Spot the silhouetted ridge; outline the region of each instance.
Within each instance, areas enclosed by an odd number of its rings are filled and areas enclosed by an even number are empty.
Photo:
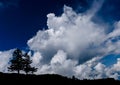
[[[31,74],[27,75],[23,74],[19,74],[11,73],[12,74],[8,73],[0,73],[0,82],[4,84],[8,84],[6,83],[12,84],[16,84],[14,85],[20,84],[24,85],[25,84],[30,85],[41,84],[39,85],[45,84],[43,85],[50,84],[57,84],[55,85],[60,84],[71,84],[86,85],[94,85],[92,84],[96,85],[99,84],[104,85],[106,83],[110,85],[120,85],[120,81],[112,79],[112,78],[105,79],[89,80],[85,79],[83,80],[79,80],[75,78],[69,78],[55,74],[51,74],[37,75],[33,75]]]

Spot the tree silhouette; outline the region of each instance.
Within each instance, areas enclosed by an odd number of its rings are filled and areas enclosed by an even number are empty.
[[[31,70],[28,70],[32,67],[29,65],[33,62],[30,60],[30,57],[26,52],[24,56],[25,57],[24,60],[24,70],[26,74]]]
[[[29,72],[33,72],[32,73],[37,71],[37,68],[33,67],[32,68],[30,64],[32,63],[32,60],[30,60],[30,57],[26,52],[24,56],[25,57],[24,60],[24,70],[27,75]]]
[[[32,68],[30,64],[32,63],[32,60],[30,60],[30,56],[26,53],[23,55],[21,50],[20,49],[16,49],[13,53],[13,57],[11,61],[10,60],[11,64],[9,68],[8,66],[8,70],[11,71],[17,71],[18,73],[19,74],[20,74],[20,70],[25,71],[26,74],[30,73],[29,72],[33,73],[37,71],[37,68],[33,67]]]
[[[13,57],[11,61],[10,60],[11,64],[9,68],[8,66],[9,71],[17,71],[19,75],[20,71],[21,70],[25,67],[24,66],[23,61],[24,63],[24,61],[22,57],[22,51],[20,49],[16,49],[13,53]]]

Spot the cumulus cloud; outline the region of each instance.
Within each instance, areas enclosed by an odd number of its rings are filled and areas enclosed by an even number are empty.
[[[39,68],[37,73],[39,74],[50,73],[55,73],[63,75],[70,76],[74,75],[80,79],[85,79],[83,78],[91,79],[104,78],[111,77],[117,79],[118,79],[119,75],[119,73],[115,73],[119,70],[117,67],[119,63],[117,60],[117,64],[112,65],[112,67],[105,67],[107,66],[103,64],[100,61],[104,56],[112,53],[115,54],[119,54],[120,52],[120,42],[119,38],[120,34],[120,22],[115,22],[114,26],[114,30],[109,33],[106,33],[106,26],[101,26],[91,20],[94,15],[101,7],[104,1],[103,0],[99,1],[95,0],[94,5],[93,3],[92,8],[85,13],[76,13],[72,8],[65,5],[63,9],[63,14],[62,12],[61,16],[57,16],[53,13],[49,13],[47,16],[47,23],[48,29],[43,31],[39,30],[36,35],[27,42],[28,46],[29,46],[30,50],[34,51],[33,61],[35,61],[34,65],[38,66]],[[97,7],[95,9],[95,7],[97,3]],[[98,2],[100,2],[99,4],[98,6]]]
[[[54,72],[55,73],[60,74],[66,76],[72,76],[73,73],[74,75],[74,71],[73,70],[75,66],[77,63],[77,61],[74,61],[70,59],[67,59],[67,57],[66,53],[60,50],[59,52],[58,50],[58,52],[52,59],[50,63],[51,65],[51,67]]]
[[[80,79],[97,79],[106,78],[110,78],[119,79],[120,77],[119,70],[120,72],[120,59],[118,58],[117,62],[111,66],[109,67],[108,67],[100,62],[99,60],[102,59],[100,57],[96,57],[88,61],[83,64],[79,65],[75,67],[75,76],[79,78]]]
[[[28,41],[28,46],[29,46],[31,50],[38,51],[40,51],[44,57],[45,60],[49,60],[45,62],[50,62],[51,58],[56,54],[58,50],[62,50],[67,53],[69,59],[70,58],[75,59],[79,59],[81,63],[83,61],[90,58],[96,54],[96,52],[91,52],[95,49],[89,48],[92,47],[97,47],[104,41],[105,35],[104,31],[101,27],[94,23],[85,15],[85,16],[78,14],[75,13],[70,7],[64,6],[64,13],[59,17],[55,16],[55,14],[51,13],[47,15],[48,19],[47,23],[48,27],[48,30],[42,31],[38,31],[37,35],[32,38]],[[89,56],[84,52],[88,51],[86,52],[92,55],[91,57],[89,54]],[[86,59],[84,58],[82,57],[85,56],[86,56]]]
[[[108,67],[101,62],[100,61],[104,56],[112,53],[115,54],[119,54],[120,52],[120,42],[119,38],[120,34],[120,22],[115,22],[114,26],[114,30],[109,33],[106,33],[106,26],[101,26],[91,20],[94,15],[101,7],[104,1],[103,0],[99,1],[95,0],[95,1],[90,10],[89,10],[85,13],[79,14],[81,13],[76,13],[71,7],[65,6],[64,6],[63,10],[63,14],[60,15],[62,16],[57,16],[53,13],[49,13],[47,16],[47,23],[48,29],[43,31],[39,30],[36,35],[27,42],[28,46],[29,46],[30,50],[34,51],[34,53],[32,57],[33,63],[33,65],[37,66],[38,68],[37,74],[43,74],[50,73],[58,74],[71,77],[71,76],[75,75],[77,78],[82,79],[86,79],[84,78],[90,79],[94,79],[111,77],[117,79],[119,78],[120,64],[119,58],[116,63],[109,67]]]
[[[69,59],[67,59],[67,55],[64,51],[60,50],[52,57],[52,58],[49,64],[45,64],[40,66],[40,64],[38,65],[38,69],[39,69],[37,73],[40,74],[40,73],[43,74],[49,73],[51,74],[55,73],[53,74],[59,74],[65,76],[69,76],[70,77],[74,74],[74,70],[73,70],[75,66],[77,63],[77,61]]]
[[[41,52],[35,52],[32,58],[33,64],[37,64],[36,65],[40,63],[40,61],[42,58],[41,54],[39,53]]]
[[[12,54],[13,50],[8,50],[10,51],[1,51],[0,54],[0,72],[8,72],[7,66],[8,67],[9,66],[9,62],[12,57]]]

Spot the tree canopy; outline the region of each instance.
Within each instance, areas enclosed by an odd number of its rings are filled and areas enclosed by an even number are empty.
[[[30,65],[32,62],[32,60],[30,60],[30,55],[29,57],[28,53],[23,54],[21,50],[19,49],[15,49],[13,53],[13,57],[10,61],[11,63],[9,68],[8,66],[8,70],[11,71],[17,71],[18,75],[19,74],[21,70],[25,72],[27,75],[29,72],[33,73],[37,71],[37,68],[33,67]]]

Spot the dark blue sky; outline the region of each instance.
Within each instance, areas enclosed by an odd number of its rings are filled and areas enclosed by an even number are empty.
[[[87,10],[91,5],[93,0],[0,0],[0,50],[6,50],[18,47],[24,49],[27,45],[27,40],[28,40],[35,35],[37,31],[43,28],[47,28],[46,26],[46,22],[47,18],[46,16],[47,14],[52,12],[59,16],[62,12],[64,4],[69,6],[73,7],[74,10],[76,10],[76,12],[83,12]],[[101,19],[101,21],[111,23],[117,20],[120,20],[120,13],[119,9],[120,9],[119,3],[120,5],[120,0],[105,0],[105,2],[102,7],[100,11],[97,13],[95,17],[99,19]],[[82,8],[78,10],[78,7],[81,6]]]

